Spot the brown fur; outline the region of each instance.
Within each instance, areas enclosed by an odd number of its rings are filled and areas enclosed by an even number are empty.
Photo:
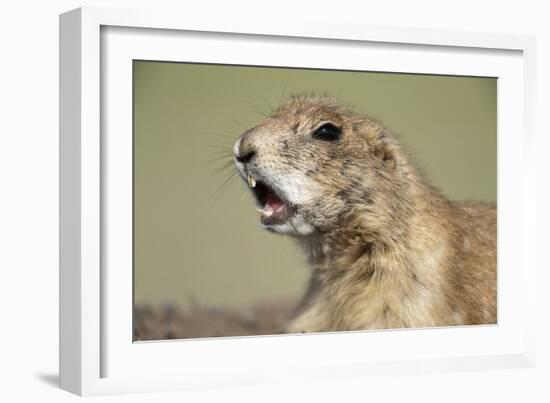
[[[293,235],[304,249],[313,268],[308,289],[297,311],[296,317],[287,326],[287,332],[311,332],[496,323],[496,207],[480,203],[451,202],[426,182],[386,128],[362,114],[337,104],[329,97],[295,96],[273,113],[265,122],[242,135],[236,147],[236,154],[254,151],[254,159],[241,168],[242,176],[246,172],[271,181],[293,202],[294,222],[286,230],[268,229]],[[311,133],[323,122],[330,122],[341,128],[341,138],[336,141],[323,141],[312,138]]]

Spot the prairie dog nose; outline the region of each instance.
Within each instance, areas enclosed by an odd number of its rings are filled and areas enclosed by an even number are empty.
[[[255,152],[253,151],[249,151],[249,152],[239,155],[236,156],[237,161],[238,161],[241,163],[246,163],[250,161],[255,154]]]
[[[234,149],[235,158],[239,162],[244,164],[249,162],[256,154],[256,149],[253,144],[251,130],[249,130],[243,134],[236,143]]]

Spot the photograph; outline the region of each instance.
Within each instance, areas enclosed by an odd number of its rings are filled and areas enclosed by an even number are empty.
[[[550,90],[550,23],[544,2],[461,1],[454,6],[435,0],[304,2],[289,0],[265,3],[242,0],[136,1],[122,0],[44,1],[3,2],[2,124],[2,283],[2,402],[75,403],[88,399],[93,403],[246,403],[464,402],[468,401],[550,403],[550,363],[549,278],[550,174]]]
[[[497,324],[497,78],[388,72],[134,60],[132,66],[133,150],[133,342],[158,340],[424,328]]]

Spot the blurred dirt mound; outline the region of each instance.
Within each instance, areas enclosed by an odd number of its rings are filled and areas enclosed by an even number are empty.
[[[167,305],[155,307],[149,306],[137,306],[134,310],[134,341],[213,337],[259,335],[265,335],[281,333],[284,325],[290,318],[295,304],[288,302],[266,302],[243,309],[235,309],[215,307],[209,307],[193,304],[187,306]]]

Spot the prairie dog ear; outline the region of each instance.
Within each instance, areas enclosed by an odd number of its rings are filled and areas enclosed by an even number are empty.
[[[365,139],[372,154],[385,165],[391,169],[395,169],[398,157],[398,147],[390,133],[384,128],[377,123],[370,121],[366,121],[354,126],[354,130]]]

